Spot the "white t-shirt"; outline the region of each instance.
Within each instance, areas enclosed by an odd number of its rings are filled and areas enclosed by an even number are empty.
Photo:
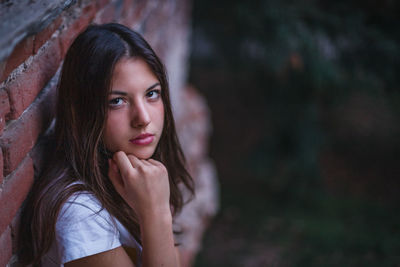
[[[122,246],[132,252],[135,252],[137,261],[133,263],[137,266],[141,266],[141,257],[142,247],[121,223],[114,217],[104,209],[102,209],[101,205],[97,198],[91,193],[87,192],[79,192],[72,195],[61,208],[56,224],[55,239],[50,249],[42,259],[42,266],[47,267],[64,266],[64,263],[81,258],[103,252]]]

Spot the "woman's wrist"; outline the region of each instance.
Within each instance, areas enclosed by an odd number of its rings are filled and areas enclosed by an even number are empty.
[[[156,223],[169,224],[173,225],[172,224],[172,215],[171,211],[169,207],[165,207],[167,208],[152,209],[145,212],[141,215],[139,219],[140,221],[141,227],[145,225]]]

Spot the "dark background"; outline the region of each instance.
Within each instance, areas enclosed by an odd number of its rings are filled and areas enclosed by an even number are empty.
[[[400,129],[399,125],[400,105],[399,75],[400,51],[400,3],[394,0],[372,1],[261,0],[257,1],[221,0],[195,0],[193,6],[193,25],[190,82],[206,97],[212,113],[213,125],[210,153],[217,166],[221,187],[221,208],[204,237],[203,248],[196,261],[197,266],[400,266]]]

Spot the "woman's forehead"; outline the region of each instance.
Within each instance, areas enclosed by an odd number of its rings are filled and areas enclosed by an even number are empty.
[[[159,85],[160,82],[149,66],[144,60],[140,59],[124,59],[119,61],[115,67],[112,79],[112,91],[126,91],[127,88],[140,89],[145,90],[153,86]]]

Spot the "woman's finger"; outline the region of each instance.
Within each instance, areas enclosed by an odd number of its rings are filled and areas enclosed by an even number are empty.
[[[149,160],[141,160],[141,163],[144,165],[148,166],[152,166],[153,165],[149,162],[147,161]]]
[[[143,165],[143,163],[135,156],[130,154],[128,155],[127,156],[133,168],[137,168]]]
[[[122,177],[122,179],[124,179],[129,176],[129,174],[133,172],[134,170],[131,161],[125,153],[126,152],[121,151],[117,151],[113,156],[113,158],[119,170]]]
[[[159,166],[164,165],[162,163],[158,161],[153,159],[150,159],[147,161],[153,165]]]

